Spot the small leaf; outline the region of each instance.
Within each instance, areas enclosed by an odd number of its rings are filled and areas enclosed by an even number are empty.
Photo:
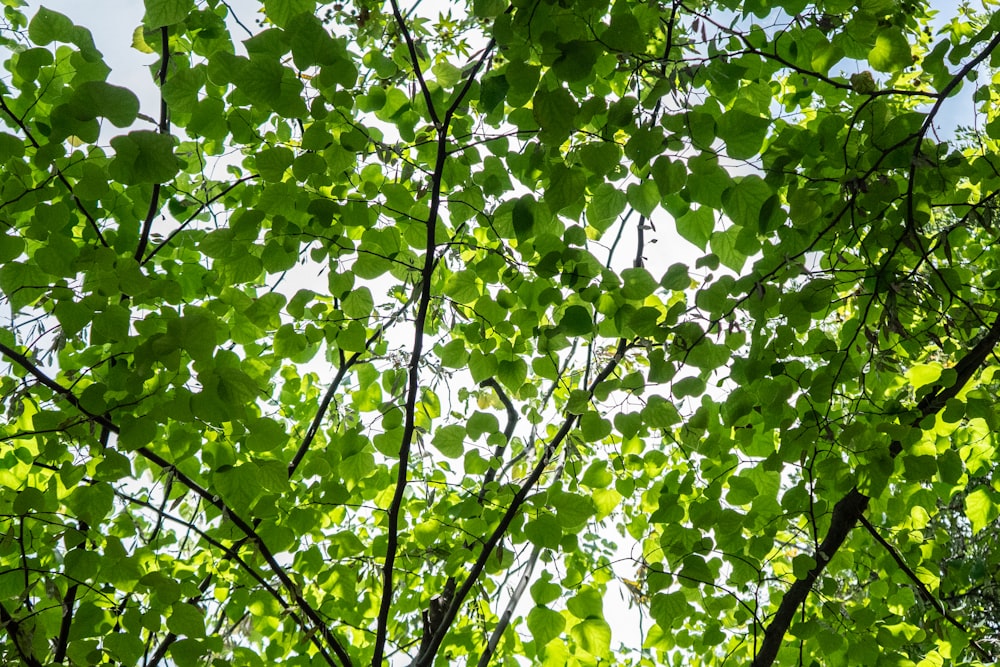
[[[174,25],[184,20],[193,8],[193,0],[145,0],[145,12],[144,23],[151,28],[157,28]]]
[[[556,638],[564,631],[566,624],[565,618],[559,613],[542,606],[536,606],[528,613],[527,622],[528,628],[536,642],[540,645],[544,645]]]
[[[110,174],[115,180],[128,185],[147,183],[162,183],[171,179],[180,170],[180,162],[173,154],[174,144],[173,137],[145,130],[131,132],[126,135],[116,137],[111,140],[111,145],[115,150],[115,156],[108,168]]]
[[[887,28],[879,31],[874,46],[868,54],[868,60],[874,70],[884,72],[893,72],[901,70],[912,65],[912,56],[911,49],[908,39],[896,28]]]
[[[456,459],[463,455],[465,448],[466,429],[462,426],[453,424],[441,427],[435,433],[432,439],[432,443],[445,457]]]
[[[1000,507],[994,502],[991,494],[986,487],[980,486],[966,496],[965,501],[965,515],[970,521],[973,534],[977,534],[1000,515]]]
[[[611,629],[608,623],[602,619],[591,618],[582,621],[573,627],[570,633],[581,649],[596,657],[605,659],[610,658]]]

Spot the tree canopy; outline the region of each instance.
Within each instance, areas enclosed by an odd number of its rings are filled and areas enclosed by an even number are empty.
[[[937,8],[922,0],[481,0],[449,4],[264,0],[261,5],[213,0],[145,0],[145,18],[131,36],[136,58],[150,65],[153,106],[116,80],[90,30],[53,10],[2,0],[0,98],[0,401],[0,623],[3,664],[238,665],[890,665],[926,667],[983,664],[1000,657],[997,432],[1000,253],[1000,13],[994,5]]]

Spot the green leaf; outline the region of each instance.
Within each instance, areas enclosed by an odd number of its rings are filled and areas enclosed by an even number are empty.
[[[918,389],[924,386],[935,383],[941,376],[943,369],[942,365],[936,362],[932,362],[927,364],[917,364],[912,366],[907,370],[905,375],[908,382],[914,389]]]
[[[725,213],[735,224],[753,229],[757,229],[760,223],[762,207],[772,195],[771,188],[757,175],[748,175],[735,181],[732,187],[728,188],[722,195],[722,200]]]
[[[157,28],[177,24],[184,20],[193,8],[193,2],[189,0],[144,0],[145,9],[144,24],[151,28]]]
[[[625,269],[622,273],[622,278],[624,283],[622,293],[626,299],[633,300],[641,300],[650,295],[656,290],[658,284],[646,268],[635,268]]]
[[[874,45],[868,54],[868,61],[874,70],[885,72],[894,72],[899,71],[913,64],[910,44],[906,37],[897,29],[887,28],[879,31]]]
[[[258,475],[258,467],[251,463],[245,463],[237,466],[224,466],[217,470],[212,476],[214,487],[230,507],[249,508],[263,493]]]
[[[361,319],[368,318],[374,314],[374,300],[369,289],[363,285],[352,290],[344,299],[341,305],[342,310],[347,317]]]
[[[603,183],[594,190],[586,209],[587,222],[601,232],[607,230],[617,219],[625,209],[627,201],[625,194],[609,184]]]
[[[586,619],[571,628],[570,633],[580,648],[598,658],[608,658],[610,655],[611,629],[608,623],[602,619]]]
[[[557,549],[563,534],[562,527],[555,517],[546,513],[538,516],[526,524],[524,528],[525,535],[530,542],[539,547],[549,549]]]
[[[256,155],[256,166],[258,171],[264,180],[277,182],[283,180],[286,170],[292,165],[294,158],[294,153],[289,149],[285,147],[267,148]]]
[[[527,376],[527,363],[522,359],[515,359],[511,360],[498,360],[497,377],[502,384],[513,390],[518,390],[524,382]]]
[[[965,515],[971,523],[973,535],[977,534],[1000,516],[1000,507],[993,501],[993,495],[987,487],[979,486],[965,497]]]
[[[771,121],[767,118],[763,118],[738,109],[733,109],[725,113],[717,122],[717,130],[719,138],[726,142],[727,152],[732,159],[751,159],[759,153]]]
[[[565,618],[557,612],[541,606],[535,606],[529,612],[527,618],[527,624],[533,638],[538,644],[543,645],[560,636],[566,627]]]
[[[462,426],[458,425],[447,425],[436,430],[432,439],[432,443],[437,450],[443,455],[449,458],[455,459],[459,458],[464,454],[465,448],[466,429]]]
[[[572,41],[555,45],[559,54],[552,66],[554,72],[563,80],[569,82],[576,82],[589,78],[600,54],[600,50],[597,44],[591,41],[573,40]]]
[[[660,193],[655,183],[649,179],[637,184],[634,183],[629,185],[627,193],[627,198],[629,205],[642,215],[646,217],[651,216],[660,200]]]
[[[550,492],[548,500],[554,511],[559,524],[569,532],[580,528],[594,515],[595,509],[593,501],[590,497],[566,492]]]
[[[469,270],[464,270],[451,274],[445,282],[444,293],[456,302],[460,304],[470,304],[475,302],[480,296],[480,291],[477,274],[473,271]]]
[[[465,366],[469,358],[464,342],[460,340],[453,340],[439,350],[438,355],[442,365],[451,368],[461,368]]]
[[[746,261],[747,257],[737,249],[737,238],[743,228],[734,225],[723,231],[718,231],[713,233],[710,241],[712,251],[718,257],[722,264],[736,272],[740,272]]]
[[[302,14],[313,14],[315,10],[316,6],[315,0],[264,0],[264,10],[269,19],[276,25],[280,27],[285,27],[289,25],[293,19]]]
[[[111,144],[115,151],[115,157],[108,167],[111,177],[125,184],[160,183],[170,180],[180,170],[180,162],[174,155],[174,141],[172,137],[151,131],[140,130],[113,138]]]
[[[33,44],[44,45],[54,42],[78,43],[83,29],[77,27],[70,18],[62,14],[48,9],[44,7],[40,7],[28,25],[28,37]]]
[[[533,110],[535,120],[553,143],[560,143],[568,138],[573,128],[573,120],[578,110],[576,102],[568,91],[561,87],[551,91],[539,91],[534,95]]]
[[[592,333],[594,329],[594,323],[589,310],[586,307],[578,305],[571,305],[564,310],[562,315],[559,320],[559,326],[562,332],[568,336],[585,336]]]
[[[178,635],[192,637],[205,637],[205,625],[204,614],[197,606],[184,602],[177,602],[172,605],[167,620],[167,626],[170,631]]]
[[[709,241],[712,237],[715,224],[715,217],[711,209],[707,207],[699,207],[689,211],[680,217],[675,219],[678,234],[699,248],[705,250]]]
[[[659,284],[666,290],[684,290],[691,288],[691,279],[689,274],[687,265],[680,263],[673,263],[661,279]]]
[[[108,84],[102,81],[87,81],[82,83],[76,89],[69,103],[71,113],[79,120],[92,120],[98,117],[104,117],[117,127],[121,128],[126,127],[135,121],[139,110],[139,99],[128,89]]]
[[[578,202],[583,196],[586,179],[579,170],[559,165],[554,165],[550,172],[550,183],[545,192],[545,201],[553,212],[557,212],[570,205]]]

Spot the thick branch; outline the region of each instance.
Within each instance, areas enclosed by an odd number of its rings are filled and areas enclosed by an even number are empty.
[[[869,497],[855,488],[836,504],[832,512],[830,529],[814,556],[816,565],[804,578],[796,580],[782,598],[777,611],[766,629],[763,641],[751,667],[768,667],[772,665],[781,647],[785,635],[796,613],[804,603],[814,583],[841,546],[852,529],[857,525],[868,505]],[[919,424],[923,419],[940,411],[950,399],[957,395],[980,368],[1000,340],[1000,314],[989,331],[952,369],[955,380],[946,386],[938,385],[918,403],[914,425]],[[895,441],[890,444],[890,454],[894,459],[902,450],[902,443]]]
[[[569,434],[577,421],[578,415],[568,414],[558,431],[546,446],[541,456],[526,480],[522,483],[497,526],[484,542],[480,555],[470,569],[467,577],[456,593],[437,630],[427,650],[420,653],[410,667],[428,667],[433,664],[435,655],[464,601],[475,585],[485,568],[488,560],[546,469],[555,453]],[[593,393],[596,387],[613,373],[623,357],[628,345],[625,340],[620,340],[614,355],[595,378],[588,388],[589,393]]]
[[[437,149],[430,187],[431,200],[426,223],[426,252],[422,269],[412,350],[408,366],[407,396],[404,411],[404,426],[394,492],[388,511],[386,554],[383,566],[383,587],[376,627],[376,637],[372,661],[372,667],[381,667],[387,639],[387,627],[393,595],[393,578],[399,538],[399,519],[407,483],[409,459],[416,427],[416,404],[419,391],[420,360],[423,353],[424,333],[431,297],[432,279],[436,264],[436,231],[442,197],[441,188],[447,154],[449,128],[452,117],[471,88],[471,84],[492,48],[492,40],[470,73],[464,85],[446,112],[442,123],[438,122],[430,97],[421,75],[416,53],[396,1],[392,0],[393,10],[400,28],[407,40],[415,73],[426,96],[429,112],[437,127]]]

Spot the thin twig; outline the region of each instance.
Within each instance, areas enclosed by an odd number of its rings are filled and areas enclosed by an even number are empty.
[[[916,586],[922,599],[936,609],[938,613],[955,627],[967,635],[971,635],[970,630],[960,621],[955,618],[933,594],[906,563],[899,552],[887,541],[869,521],[863,514],[859,520],[861,524],[868,532],[889,554],[899,567]],[[992,662],[993,658],[986,650],[981,647],[975,639],[970,639],[970,644],[974,649],[981,660],[985,662]]]
[[[160,68],[157,76],[160,95],[160,116],[157,129],[159,134],[169,135],[169,122],[168,107],[163,91],[166,81],[170,55],[169,46],[169,28],[164,26],[161,30],[161,57]],[[141,262],[146,249],[154,220],[160,208],[160,201],[161,183],[153,183],[149,207],[141,229],[140,237],[134,255],[136,262]]]
[[[870,498],[855,487],[833,507],[828,533],[814,555],[815,565],[804,577],[795,581],[781,599],[778,608],[765,631],[760,647],[752,663],[752,667],[770,667],[776,658],[788,629],[798,609],[803,605],[819,576],[838,551],[851,531],[861,519],[868,506]],[[918,403],[912,424],[916,425],[929,416],[936,414],[967,384],[993,351],[1000,339],[1000,314],[990,329],[977,344],[952,369],[955,380],[948,386],[937,385]],[[890,457],[895,458],[902,450],[902,443],[897,440],[891,443],[889,449]]]
[[[579,415],[568,414],[558,431],[545,447],[538,461],[527,478],[518,489],[506,511],[496,527],[484,542],[480,555],[470,569],[465,580],[454,596],[427,650],[421,654],[411,663],[411,667],[428,667],[433,664],[435,655],[458,611],[484,570],[488,560],[501,539],[506,533],[514,519],[519,513],[529,494],[538,482],[556,452],[576,424]],[[628,343],[623,339],[618,342],[615,353],[589,386],[587,391],[592,394],[596,387],[614,372],[628,348]]]
[[[110,247],[103,234],[96,220],[93,216],[85,207],[83,203],[75,193],[73,187],[60,169],[54,165],[52,168],[60,182],[64,185],[79,210],[88,222],[101,244],[106,247]],[[0,107],[18,126],[35,149],[42,147],[41,146],[22,119],[15,115],[6,103],[5,99],[0,94]]]
[[[258,174],[251,174],[237,180],[229,185],[217,194],[211,197],[201,204],[189,217],[152,249],[146,257],[140,261],[140,265],[143,265],[150,261],[156,254],[166,246],[182,231],[192,222],[210,205],[227,194],[236,187],[241,184],[258,177]]]

